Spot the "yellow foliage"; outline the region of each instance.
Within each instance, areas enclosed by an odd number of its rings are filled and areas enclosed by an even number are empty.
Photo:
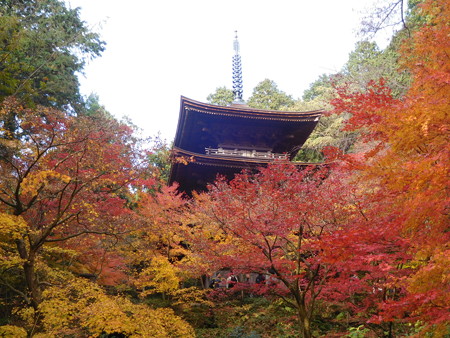
[[[49,184],[51,180],[59,180],[67,184],[70,180],[70,177],[56,172],[52,170],[44,170],[33,173],[29,174],[23,181],[21,187],[22,188],[21,192],[24,194],[31,193],[32,197],[33,196],[37,195],[39,189],[44,186]]]
[[[4,213],[0,213],[0,240],[7,241],[21,238],[23,234],[27,231],[28,227],[26,222],[21,216],[17,216]]]
[[[144,305],[139,305],[133,304],[127,299],[121,298],[118,300],[123,311],[130,314],[134,320],[134,331],[129,333],[129,337],[194,337],[195,335],[191,326],[174,314],[173,310],[166,308],[152,309]]]
[[[74,257],[79,255],[80,253],[72,249],[69,249],[65,248],[55,245],[48,245],[44,247],[45,251],[45,255],[46,254],[57,256],[63,256]]]
[[[15,139],[0,138],[0,145],[7,148],[17,148],[19,145],[19,141]],[[6,137],[10,136],[11,132],[4,129],[5,128],[0,128],[0,133],[1,131],[4,135]]]
[[[214,307],[214,303],[206,299],[206,295],[209,290],[204,289],[200,289],[196,287],[190,287],[188,288],[182,288],[175,291],[171,293],[174,301],[173,304],[177,306],[187,307],[191,307],[193,305],[205,305],[210,307]]]
[[[426,292],[430,290],[439,290],[446,286],[450,285],[450,250],[439,250],[442,248],[436,248],[436,251],[434,255],[426,265],[425,268],[419,269],[417,273],[410,279],[409,286],[409,290],[414,293],[418,292],[419,293]],[[450,294],[445,294],[442,300],[444,305],[450,303]]]
[[[14,315],[20,318],[22,322],[22,323],[26,324],[24,326],[32,327],[34,322],[35,314],[35,310],[31,307],[27,307],[23,308],[14,308],[13,311]]]
[[[41,304],[39,310],[41,314],[46,337],[52,337],[70,335],[74,336],[97,337],[102,334],[122,333],[128,337],[184,337],[195,336],[192,327],[174,314],[171,309],[152,309],[144,305],[137,305],[122,296],[112,297],[105,294],[99,286],[83,279],[74,279],[64,287],[52,287],[44,292],[44,300]]]
[[[25,338],[27,337],[27,333],[23,328],[15,326],[9,325],[3,325],[5,326],[0,326],[0,337],[11,338]]]
[[[141,296],[144,296],[155,293],[169,293],[179,288],[180,280],[179,276],[180,272],[178,268],[172,264],[164,257],[160,256],[156,256],[151,261],[150,266],[145,269],[140,273],[138,279],[134,282],[137,287],[142,289]]]
[[[44,326],[46,333],[55,335],[62,334],[75,334],[81,330],[97,335],[104,331],[104,326],[119,331],[110,331],[113,332],[121,332],[127,324],[123,317],[120,310],[114,302],[104,294],[98,286],[85,280],[81,280],[73,279],[65,288],[55,287],[50,288],[43,293],[44,299],[39,308],[43,316],[42,322]],[[117,321],[121,321],[120,325]]]
[[[122,332],[128,332],[133,331],[134,323],[132,322],[132,318],[128,317],[122,310],[120,306],[115,299],[110,298],[103,294],[99,294],[95,300],[91,300],[91,304],[87,303],[84,309],[81,310],[79,316],[81,321],[91,334],[91,335],[98,336],[103,332],[107,333]]]
[[[15,267],[19,266],[23,264],[24,260],[20,258],[18,254],[15,250],[15,245],[14,240],[22,238],[23,235],[27,233],[28,228],[27,224],[24,219],[20,216],[11,215],[6,213],[0,213],[0,270],[6,270]]]

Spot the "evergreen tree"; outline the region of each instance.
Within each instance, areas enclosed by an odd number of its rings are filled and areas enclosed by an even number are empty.
[[[256,86],[253,91],[252,95],[247,102],[249,106],[255,108],[259,109],[276,110],[286,110],[293,105],[295,101],[291,96],[280,90],[279,90],[277,85],[273,80],[265,79]]]
[[[11,95],[19,97],[29,104],[36,104],[77,111],[82,107],[82,99],[79,93],[79,85],[77,73],[82,72],[86,60],[100,55],[104,49],[104,42],[100,40],[99,35],[91,31],[79,17],[79,9],[69,9],[63,1],[57,0],[25,0],[19,1],[7,0],[0,2],[0,101]]]
[[[208,103],[222,106],[226,106],[230,105],[233,101],[234,97],[233,91],[224,86],[222,87],[218,87],[215,92],[209,95],[208,94],[207,101]]]

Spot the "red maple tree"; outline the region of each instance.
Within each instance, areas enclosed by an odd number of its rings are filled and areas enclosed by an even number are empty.
[[[2,272],[0,282],[21,297],[23,301],[37,309],[41,299],[41,291],[58,276],[45,267],[48,263],[57,264],[69,256],[91,251],[104,252],[104,236],[117,235],[131,229],[133,215],[127,205],[131,185],[137,182],[142,153],[134,146],[131,128],[107,116],[72,116],[55,109],[43,107],[26,108],[13,99],[7,99],[1,105],[0,116],[4,123],[1,131],[0,184],[0,214],[6,227],[2,229]],[[86,240],[79,240],[84,235],[96,236]],[[96,256],[97,261],[102,260],[105,256],[101,254]],[[17,287],[25,284],[25,289]]]
[[[330,175],[331,165],[320,167],[311,167],[301,170],[291,164],[279,163],[262,169],[256,175],[246,173],[239,175],[229,183],[220,178],[210,189],[208,193],[197,196],[195,204],[195,224],[192,241],[194,250],[203,254],[213,269],[230,268],[241,273],[257,273],[265,275],[267,282],[258,291],[275,293],[296,310],[303,336],[309,337],[313,334],[311,324],[317,301],[330,287],[334,287],[344,280],[344,273],[355,275],[360,268],[337,264],[342,258],[343,253],[335,250],[331,251],[324,243],[330,244],[333,248],[333,237],[336,232],[346,233],[349,222],[364,218],[352,204],[355,191],[346,184],[347,180],[342,171],[334,169]],[[330,280],[336,280],[336,276],[341,276],[334,285]],[[365,248],[365,253],[374,246]],[[348,280],[340,291],[349,284]]]
[[[337,112],[350,112],[352,116],[346,128],[361,130],[364,136],[363,141],[371,141],[370,151],[349,156],[349,161],[367,183],[366,196],[373,201],[377,201],[386,207],[375,219],[382,229],[387,229],[409,243],[404,252],[411,256],[407,264],[397,266],[406,274],[391,284],[391,289],[402,290],[403,296],[386,299],[379,303],[383,311],[372,319],[377,322],[390,321],[422,322],[426,329],[434,330],[437,335],[445,332],[450,306],[448,275],[450,263],[448,216],[449,204],[448,184],[450,151],[448,140],[450,81],[450,48],[449,33],[450,6],[447,1],[425,1],[419,5],[419,12],[424,22],[411,36],[403,41],[401,52],[401,65],[411,73],[412,81],[408,91],[402,98],[394,99],[383,81],[370,83],[366,91],[357,93],[344,86],[338,89],[338,98],[333,102]]]

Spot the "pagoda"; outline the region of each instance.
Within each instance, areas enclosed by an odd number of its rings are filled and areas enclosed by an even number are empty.
[[[303,112],[295,112],[254,109],[247,106],[243,99],[242,70],[237,35],[234,41],[233,72],[233,84],[234,102],[229,106],[221,106],[203,103],[181,96],[179,119],[173,147],[173,160],[168,184],[179,183],[178,190],[189,195],[194,191],[200,192],[205,190],[208,184],[214,182],[218,175],[223,175],[229,179],[233,179],[234,175],[245,170],[254,170],[277,160],[292,160],[311,133],[315,127],[323,111],[319,110]]]

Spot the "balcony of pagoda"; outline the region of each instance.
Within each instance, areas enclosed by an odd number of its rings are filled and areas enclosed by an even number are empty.
[[[207,147],[204,152],[208,155],[235,158],[250,158],[263,159],[284,160],[288,160],[289,158],[288,154],[284,153],[274,153],[270,151],[262,151],[242,149],[229,149],[218,147],[220,148],[213,148]]]

